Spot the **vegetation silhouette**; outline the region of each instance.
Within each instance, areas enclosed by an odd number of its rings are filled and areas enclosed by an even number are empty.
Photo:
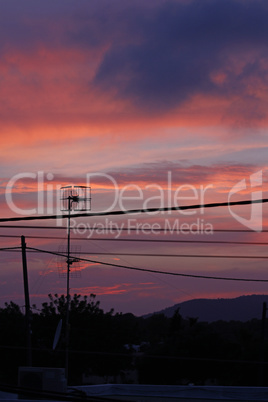
[[[245,386],[268,385],[268,369],[267,365],[268,347],[266,336],[263,337],[261,320],[254,319],[247,322],[233,321],[199,322],[197,317],[182,318],[178,308],[170,319],[163,314],[154,314],[148,317],[137,317],[132,314],[115,313],[113,309],[105,313],[93,293],[87,297],[76,294],[70,299],[70,330],[69,379],[70,384],[117,382],[149,384],[193,384],[234,385]],[[34,305],[31,311],[32,345],[33,367],[65,367],[65,350],[64,325],[56,350],[52,348],[55,332],[60,319],[65,320],[67,299],[65,295],[49,294],[47,300],[38,311]],[[26,366],[26,329],[24,313],[18,305],[11,301],[0,309],[0,383],[17,384],[18,366]]]

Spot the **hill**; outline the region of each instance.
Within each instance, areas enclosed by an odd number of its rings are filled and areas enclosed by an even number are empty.
[[[168,317],[172,317],[178,307],[183,318],[192,317],[198,318],[199,321],[211,322],[220,320],[229,321],[233,320],[245,322],[255,318],[260,320],[262,316],[263,302],[267,302],[268,306],[268,295],[251,295],[247,296],[242,296],[230,299],[225,298],[213,299],[195,299],[183,302],[154,313],[152,314],[163,314]]]

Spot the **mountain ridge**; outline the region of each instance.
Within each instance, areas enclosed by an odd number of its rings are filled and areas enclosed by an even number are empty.
[[[263,302],[268,302],[268,294],[258,295],[255,294],[251,295],[245,295],[233,298],[225,298],[209,299],[205,298],[193,299],[176,304],[151,314],[144,315],[145,318],[157,314],[163,314],[168,317],[172,317],[175,311],[179,308],[179,312],[183,318],[193,317],[198,319],[198,321],[212,322],[220,320],[227,321],[240,321],[245,322],[255,318],[256,319],[262,319]]]

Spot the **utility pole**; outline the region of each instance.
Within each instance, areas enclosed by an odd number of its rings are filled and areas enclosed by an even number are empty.
[[[27,345],[27,364],[28,366],[32,366],[32,358],[31,337],[31,315],[30,306],[29,293],[28,280],[27,265],[26,250],[26,246],[25,237],[21,236],[22,259],[23,271],[24,290],[25,300],[25,313],[26,323]]]
[[[75,259],[70,258],[70,219],[72,210],[87,211],[90,209],[90,203],[91,199],[90,194],[90,187],[82,186],[68,186],[60,188],[63,194],[61,198],[63,211],[68,211],[67,236],[67,270],[66,274],[67,280],[67,289],[66,312],[65,335],[65,378],[68,385],[69,361],[69,352],[70,330],[69,318],[70,302],[70,267],[73,262],[75,262]]]
[[[70,194],[68,197],[68,217],[67,248],[67,286],[66,315],[66,319],[65,340],[66,345],[65,352],[65,377],[68,384],[69,356],[69,335],[70,331],[69,322],[70,297],[70,288],[69,284],[70,274],[70,267],[71,263],[70,258],[70,218],[72,203],[72,197]]]

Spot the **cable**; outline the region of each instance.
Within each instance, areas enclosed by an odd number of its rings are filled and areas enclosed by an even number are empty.
[[[63,230],[67,230],[67,226],[46,226],[24,225],[0,225],[0,230],[1,228],[18,229],[22,228],[25,229],[50,229]],[[261,233],[268,233],[268,229],[264,229],[260,231],[256,231],[248,229],[213,229],[213,233],[256,233],[254,234]],[[132,231],[137,230],[134,226],[133,228],[129,227],[131,228],[120,228],[120,231],[128,231],[128,232]],[[104,232],[108,232],[112,228],[108,226],[101,228]],[[167,232],[167,228],[158,228],[157,231],[160,232]],[[90,227],[90,230],[93,231],[100,230],[100,228],[101,227]],[[183,229],[184,234],[188,232],[191,233],[189,228],[189,230]],[[77,228],[74,228],[70,227],[71,231],[77,230]],[[195,231],[195,233],[199,233],[201,232]]]
[[[118,239],[104,238],[72,238],[72,242],[74,240],[80,241],[78,240],[84,240],[91,241],[89,240],[100,241],[108,241],[129,242],[142,242],[142,243],[146,242],[153,243],[183,243],[214,244],[220,244],[247,245],[268,245],[268,242],[253,242],[231,241],[214,241],[192,240],[178,240],[156,239],[124,239],[116,238]]]
[[[240,255],[218,255],[196,254],[172,254],[140,253],[110,252],[72,252],[73,255],[79,254],[88,255],[95,255],[118,256],[122,256],[145,257],[167,257],[174,258],[172,257],[179,258],[217,258],[238,259],[268,259],[268,256],[260,256],[252,255],[254,256]],[[43,250],[27,247],[30,253],[49,252],[56,255],[67,257],[67,253],[58,253],[54,251]],[[20,251],[22,247],[13,247],[11,248],[0,248],[0,251]],[[78,259],[77,257],[74,258]]]
[[[62,230],[62,229],[66,230],[68,228],[65,226],[44,226],[26,225],[0,225],[0,228],[11,228],[22,229],[20,228],[27,229],[58,229]]]
[[[10,249],[6,249],[2,248],[4,249],[0,249],[0,253],[1,251],[6,252],[21,252],[21,249],[16,249],[12,250]]]
[[[26,238],[31,239],[44,239],[59,240],[66,239],[66,237],[48,236],[28,236],[27,234]],[[0,235],[0,238],[21,238],[21,235]],[[81,239],[77,239],[80,240],[87,240],[83,238]],[[71,240],[75,240],[75,237],[74,239]]]
[[[255,256],[235,255],[213,255],[197,254],[191,255],[193,254],[158,254],[152,253],[154,254],[148,253],[135,253],[115,252],[117,253],[111,252],[72,252],[73,255],[79,254],[90,255],[97,255],[118,256],[122,256],[145,257],[171,257],[194,258],[216,258],[239,259],[268,259],[268,256]],[[31,252],[45,252],[45,250],[36,251],[38,249],[30,251]],[[67,258],[67,253],[63,253],[58,255],[63,255]],[[52,253],[58,253],[53,251],[52,251]]]
[[[242,258],[249,259],[268,259],[268,256],[256,256],[226,255],[207,255],[201,254],[197,255],[185,254],[164,254],[136,253],[131,253],[119,252],[115,253],[111,252],[95,252],[97,253],[91,252],[80,252],[77,254],[96,255],[105,255],[118,256],[118,255],[122,256],[147,257],[180,257],[187,258],[185,257],[196,258],[225,258],[244,259]],[[72,254],[76,254],[75,252]]]
[[[19,251],[21,250],[21,246],[16,246],[14,247],[10,247],[0,248],[0,251]]]
[[[160,274],[177,276],[204,279],[210,279],[219,280],[232,281],[255,282],[268,282],[268,279],[260,279],[242,278],[220,277],[201,275],[179,273],[149,269],[144,268],[132,267],[100,261],[71,256],[70,258],[74,258],[78,260],[97,264],[110,266],[118,268],[122,268],[126,269],[139,271],[144,272],[148,272]],[[66,257],[65,254],[48,251],[30,247],[26,247],[27,249],[60,256]]]
[[[178,211],[205,208],[210,208],[230,206],[241,205],[249,205],[257,203],[267,203],[268,199],[259,199],[257,200],[249,200],[228,202],[204,204],[188,205],[169,207],[149,208],[145,209],[145,208],[122,211],[123,210],[101,212],[89,213],[83,213],[73,214],[71,218],[86,217],[107,216],[111,216],[131,214],[151,213],[156,212]],[[25,217],[21,217],[1,218],[0,222],[25,221],[56,219],[64,219],[68,218],[68,214],[62,214],[60,215],[31,216]]]
[[[32,288],[32,293],[35,294],[38,292],[43,284],[45,277],[45,276],[51,267],[55,258],[55,256],[51,256],[50,260],[46,264],[45,268],[41,271],[35,282],[33,283]],[[62,238],[61,245],[63,244],[64,240],[66,240],[66,238]]]
[[[173,282],[175,281],[172,281],[172,285],[168,280],[163,279],[163,276],[161,277],[158,275],[152,273],[146,272],[147,276],[154,279],[155,280],[171,287],[177,291],[189,296],[193,297],[193,295],[179,288]],[[122,263],[126,263],[128,266],[132,266],[132,264],[126,259],[121,257],[118,259],[122,261]],[[100,249],[107,252],[108,250],[106,249],[101,245],[97,242],[95,242],[95,246],[96,246]],[[157,276],[157,280],[156,278]],[[94,245],[94,242],[93,243]]]
[[[168,254],[134,253],[129,253],[119,252],[115,253],[111,252],[72,252],[73,255],[79,254],[88,255],[92,255],[121,256],[144,257],[155,257],[178,258],[209,258],[242,259],[268,259],[268,256],[260,256],[230,255],[217,255],[197,254],[191,255],[193,254]],[[0,250],[2,251],[20,252],[20,248],[4,248]],[[29,252],[31,253],[50,252],[45,250],[36,250],[29,248]],[[57,252],[50,251],[54,254],[61,256],[67,257],[67,253],[63,254],[57,254]],[[78,259],[77,257],[74,258]]]
[[[222,244],[245,245],[268,245],[268,242],[253,242],[231,241],[217,241],[195,240],[180,240],[182,239],[177,240],[157,239],[132,239],[110,238],[97,238],[93,237],[87,238],[77,238],[73,237],[71,241],[106,241],[129,242],[146,242],[155,243],[153,242],[160,243],[183,243],[216,244]],[[61,240],[66,239],[66,237],[50,236],[24,236],[28,239],[42,239]],[[20,235],[0,235],[0,238],[20,238]]]

